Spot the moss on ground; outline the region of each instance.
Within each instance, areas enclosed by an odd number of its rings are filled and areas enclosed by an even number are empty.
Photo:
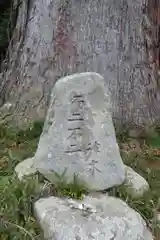
[[[18,240],[22,239],[26,240],[33,239],[43,239],[42,234],[33,214],[32,204],[37,198],[37,192],[39,188],[39,183],[47,181],[39,174],[29,177],[23,182],[19,181],[14,174],[14,169],[17,164],[24,159],[34,155],[40,135],[42,131],[43,123],[41,122],[36,122],[24,131],[5,126],[0,126],[0,225],[0,240]],[[156,215],[160,210],[160,133],[158,130],[154,134],[147,136],[142,139],[133,139],[128,137],[127,133],[119,135],[119,144],[122,157],[125,163],[133,168],[149,182],[150,186],[150,190],[143,197],[133,200],[126,192],[123,186],[113,188],[109,190],[110,195],[119,197],[127,202],[130,206],[138,211],[146,221],[149,227],[151,228],[156,240],[160,240],[160,236],[159,225],[156,220]],[[58,196],[69,196],[69,197],[81,199],[87,191],[83,185],[79,183],[75,176],[74,183],[66,184],[62,176],[56,176],[59,180],[55,186],[49,183],[50,187],[50,194]]]

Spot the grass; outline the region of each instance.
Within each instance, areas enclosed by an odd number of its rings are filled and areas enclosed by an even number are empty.
[[[125,135],[125,141],[122,141],[122,135],[120,135],[120,140],[119,144],[121,151],[121,155],[123,160],[125,164],[131,167],[138,173],[146,179],[150,186],[150,190],[144,194],[140,199],[134,199],[128,194],[123,186],[113,188],[110,190],[110,194],[119,197],[127,202],[129,206],[130,206],[138,212],[140,213],[147,223],[148,227],[151,229],[156,240],[160,240],[160,224],[157,220],[157,216],[160,212],[160,133],[159,128],[156,131],[149,134],[144,137],[138,139],[134,139],[130,138]]]
[[[86,191],[84,185],[79,182],[77,176],[74,177],[73,183],[66,183],[64,178],[65,172],[61,176],[56,174],[57,181],[58,180],[54,186],[47,181],[42,175],[38,174],[28,177],[22,182],[18,180],[14,173],[14,169],[17,164],[24,159],[28,158],[33,156],[36,150],[39,137],[42,131],[43,123],[41,122],[36,122],[24,131],[6,127],[8,126],[0,126],[0,240],[34,240],[38,239],[39,240],[43,239],[41,231],[34,217],[33,211],[32,207],[34,202],[40,197],[38,196],[43,196],[46,194],[60,196],[58,197],[65,196],[71,197],[77,199],[81,199]],[[47,191],[40,194],[40,184],[45,184],[47,187]]]
[[[33,215],[32,203],[33,203],[35,196],[35,191],[38,186],[38,182],[36,178],[35,179],[31,178],[23,183],[19,181],[15,176],[7,176],[1,183],[0,190],[1,194],[0,199],[0,216],[1,220],[0,237],[1,240],[8,240],[13,239],[17,240],[24,239],[42,239],[42,234]]]
[[[38,176],[27,178],[25,182],[20,182],[16,177],[13,172],[16,165],[25,158],[32,156],[36,149],[39,136],[42,130],[43,123],[34,123],[30,128],[25,131],[20,131],[17,129],[9,128],[5,126],[0,126],[0,240],[18,240],[22,239],[26,240],[31,239],[41,239],[42,234],[37,224],[33,214],[32,204],[34,200],[38,185]]]
[[[54,185],[50,183],[43,177],[39,174],[28,177],[22,182],[19,181],[14,174],[14,169],[17,164],[24,159],[33,156],[37,146],[38,140],[42,130],[43,123],[37,122],[24,131],[3,126],[0,126],[0,240],[21,240],[19,239],[30,240],[43,239],[42,234],[33,214],[32,206],[39,196],[39,191],[40,183],[44,183],[48,186],[47,190],[50,195],[63,196],[67,196],[78,199],[81,199],[87,191],[84,185],[79,182],[77,176],[75,176],[73,183],[65,183],[65,172],[61,175],[56,175],[58,182]],[[156,240],[160,240],[160,227],[156,219],[156,215],[160,210],[160,133],[158,129],[155,133],[139,139],[133,139],[128,137],[127,132],[123,135],[123,133],[118,136],[122,157],[125,163],[133,168],[149,182],[150,186],[150,190],[142,197],[138,199],[133,199],[125,190],[124,186],[115,187],[109,190],[110,195],[117,196],[124,200],[133,208],[141,214],[154,234]]]

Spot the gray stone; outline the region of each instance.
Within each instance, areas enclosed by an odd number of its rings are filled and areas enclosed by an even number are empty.
[[[156,220],[159,224],[160,222],[160,213],[159,212],[155,214],[157,215],[155,216],[156,218]]]
[[[125,180],[124,184],[129,194],[130,193],[133,197],[138,198],[136,197],[141,197],[145,192],[149,190],[149,185],[147,181],[141,176],[132,169],[131,167],[125,166],[126,177]]]
[[[28,158],[18,164],[15,168],[15,171],[19,179],[19,180],[23,180],[24,177],[35,173],[37,172],[37,170],[34,165],[34,158]]]
[[[102,190],[120,184],[124,181],[125,174],[122,160],[120,156],[119,149],[116,139],[114,125],[113,127],[110,99],[106,85],[102,76],[96,73],[81,73],[68,76],[58,80],[52,92],[51,101],[46,120],[35,157],[35,163],[38,170],[49,178],[49,174],[52,170],[60,175],[67,169],[66,176],[67,181],[72,181],[74,174],[78,175],[79,179],[84,181],[88,188],[95,190]]]
[[[156,219],[159,223],[160,221],[160,216],[159,212],[156,216]]]
[[[90,197],[88,196],[82,201],[76,201],[69,199],[62,199],[54,197],[47,198],[41,199],[36,202],[34,206],[36,218],[37,218],[40,225],[44,232],[45,239],[52,240],[92,240],[90,239],[102,240],[153,240],[152,234],[147,227],[145,222],[139,213],[129,207],[126,203],[119,199],[114,198],[103,195],[99,198]]]

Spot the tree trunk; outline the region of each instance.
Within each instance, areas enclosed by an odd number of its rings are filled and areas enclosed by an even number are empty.
[[[152,123],[160,118],[160,110],[158,104],[159,91],[157,84],[157,80],[151,60],[152,56],[146,30],[149,26],[149,20],[146,14],[142,0],[94,0],[90,1],[82,0],[23,0],[19,7],[19,13],[13,39],[10,47],[12,51],[9,57],[9,63],[8,70],[3,73],[3,80],[0,86],[0,94],[2,103],[7,102],[11,103],[12,105],[8,112],[4,111],[3,116],[4,119],[15,121],[15,123],[22,124],[31,120],[41,119],[45,117],[51,90],[57,79],[63,76],[78,72],[92,71],[100,73],[105,79],[111,94],[114,120],[122,124],[130,124],[143,125]],[[1,112],[5,109],[3,104]]]

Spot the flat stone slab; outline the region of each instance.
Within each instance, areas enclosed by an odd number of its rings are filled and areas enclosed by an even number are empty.
[[[153,240],[152,234],[148,229],[145,222],[142,218],[139,213],[129,207],[126,203],[121,200],[116,198],[103,195],[98,198],[91,197],[87,196],[83,201],[76,201],[69,199],[62,199],[54,197],[46,198],[38,200],[34,205],[35,211],[36,216],[40,225],[44,232],[45,239],[50,240],[89,240],[93,239],[98,240]]]
[[[78,175],[79,179],[85,182],[88,188],[94,190],[103,190],[122,183],[125,177],[125,173],[123,163],[119,152],[119,148],[116,140],[115,131],[112,120],[112,114],[109,93],[103,77],[96,73],[88,73],[75,74],[59,79],[55,85],[51,97],[51,101],[45,123],[42,135],[41,135],[37,151],[35,155],[35,165],[41,173],[57,172],[60,176],[66,169],[66,174],[65,174],[67,181],[73,181],[74,175]],[[48,177],[49,173],[45,176]]]

